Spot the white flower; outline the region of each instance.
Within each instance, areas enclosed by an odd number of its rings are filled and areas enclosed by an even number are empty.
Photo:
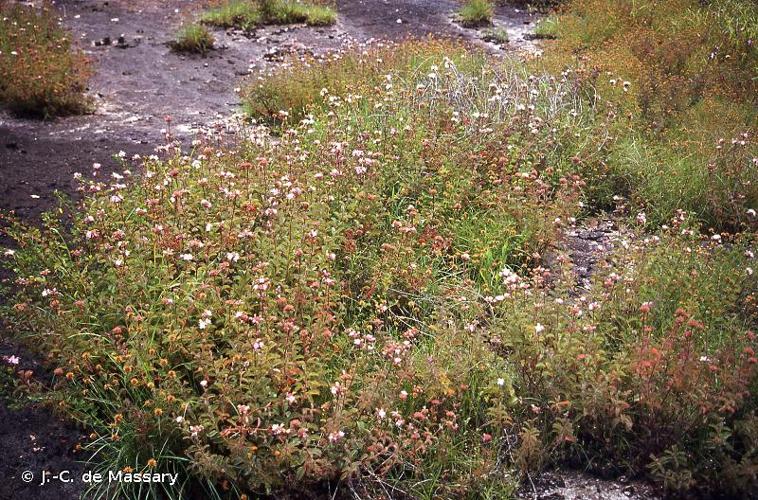
[[[188,253],[183,253],[185,254],[180,254],[180,259],[181,259],[188,262],[193,260],[194,258],[192,254]]]
[[[505,382],[505,379],[503,378],[498,378],[497,381],[497,385],[501,387],[504,386]]]
[[[18,365],[20,361],[20,358],[14,355],[10,355],[12,356],[3,356],[3,360],[7,363],[11,365]]]
[[[377,417],[381,420],[385,418],[386,416],[386,412],[383,408],[379,408],[377,411]]]
[[[538,334],[544,332],[545,328],[542,324],[538,323],[535,326],[535,332]]]
[[[212,322],[210,319],[207,319],[201,318],[198,323],[198,328],[202,330],[206,329]]]
[[[342,439],[345,435],[346,434],[342,431],[337,431],[339,432],[333,432],[329,434],[328,438],[331,443],[334,443]]]
[[[227,253],[226,254],[226,260],[230,262],[236,263],[239,259],[241,255],[237,252],[229,252]]]

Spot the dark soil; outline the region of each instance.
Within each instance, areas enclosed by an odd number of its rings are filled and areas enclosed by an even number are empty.
[[[77,482],[57,482],[40,487],[42,470],[58,472],[68,470],[73,478],[81,475],[83,467],[75,453],[76,445],[84,436],[76,427],[54,416],[46,409],[31,405],[24,399],[14,396],[12,387],[0,387],[0,452],[3,458],[0,462],[0,499],[5,500],[61,500],[77,498],[81,492],[81,484]],[[5,342],[0,342],[0,381],[6,381],[13,376],[12,372],[32,372],[31,383],[45,383],[51,375],[30,352],[18,346]],[[18,365],[11,365],[3,361],[4,355],[19,357]],[[32,473],[31,481],[27,481],[25,474]]]

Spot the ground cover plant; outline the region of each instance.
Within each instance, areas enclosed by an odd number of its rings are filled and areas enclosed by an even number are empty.
[[[197,24],[190,24],[181,28],[177,34],[176,40],[171,43],[171,48],[178,52],[206,54],[213,49],[215,41],[213,36],[204,25]]]
[[[70,33],[60,26],[57,14],[51,6],[45,3],[40,9],[4,1],[0,6],[0,104],[17,114],[44,117],[86,112],[89,108],[84,92],[90,71],[85,56],[72,45]]]
[[[633,166],[623,153],[642,140],[668,158],[691,158],[666,140],[690,109],[676,110],[664,131],[649,130],[631,83],[608,84],[579,61],[497,62],[464,45],[438,41],[411,41],[400,44],[362,46],[324,60],[302,60],[250,84],[244,95],[250,113],[275,127],[252,127],[249,140],[235,149],[219,148],[214,138],[198,139],[189,150],[172,143],[103,180],[98,168],[77,176],[87,197],[64,223],[51,213],[41,229],[4,219],[18,246],[3,253],[17,276],[4,314],[19,338],[40,349],[51,366],[53,390],[38,390],[33,396],[82,423],[92,434],[83,447],[98,470],[178,472],[182,482],[175,487],[120,484],[118,491],[93,488],[88,497],[209,496],[217,499],[335,489],[363,496],[395,495],[416,498],[508,498],[521,480],[546,467],[569,464],[603,474],[648,477],[671,495],[716,494],[747,498],[756,488],[758,378],[755,331],[758,317],[754,222],[752,133],[744,122],[722,130],[725,140],[714,144],[710,204],[704,209],[676,190],[660,191],[656,200],[644,188],[662,165],[640,154]],[[589,287],[579,287],[569,256],[559,249],[561,237],[602,208],[614,211],[619,230],[611,253],[599,262]],[[696,130],[691,148],[706,148]]]
[[[466,27],[477,27],[486,26],[492,24],[492,20],[494,13],[494,4],[489,0],[466,0],[459,10],[458,14],[461,24]]]
[[[312,26],[324,26],[333,24],[336,20],[336,14],[333,7],[328,3],[294,0],[229,0],[223,2],[207,11],[201,18],[204,23],[221,27],[233,27],[247,30],[251,30],[258,26],[266,24],[282,24],[305,23]]]

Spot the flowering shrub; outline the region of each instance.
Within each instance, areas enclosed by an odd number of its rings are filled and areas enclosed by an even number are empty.
[[[509,496],[518,473],[557,463],[584,463],[597,470],[648,472],[669,489],[719,488],[726,477],[738,495],[753,488],[755,385],[754,330],[756,301],[752,239],[723,234],[706,238],[681,215],[657,236],[638,242],[622,242],[588,292],[579,296],[571,270],[541,268],[562,231],[575,225],[589,188],[603,176],[604,130],[618,122],[579,73],[531,74],[517,64],[489,65],[455,44],[410,42],[343,57],[346,67],[370,68],[377,53],[397,54],[353,85],[323,86],[297,122],[282,113],[280,135],[274,139],[263,126],[249,130],[249,138],[233,151],[199,139],[188,152],[171,143],[159,148],[166,154],[141,159],[141,176],[133,176],[130,165],[103,180],[96,165],[90,176],[78,175],[87,197],[66,228],[50,214],[42,230],[7,221],[19,249],[5,252],[16,271],[15,294],[6,311],[15,332],[46,352],[55,377],[53,390],[38,396],[91,428],[92,464],[105,470],[179,472],[186,481],[166,494],[229,496],[301,491],[341,482],[369,496],[388,487],[412,497]],[[309,96],[323,70],[298,68]],[[125,482],[115,494],[129,498],[145,494]]]
[[[663,224],[680,209],[697,214],[701,221],[720,230],[756,230],[756,219],[747,217],[747,211],[758,205],[758,190],[753,177],[755,169],[755,98],[758,88],[754,75],[758,53],[755,43],[758,23],[758,9],[755,2],[736,0],[713,2],[678,0],[669,2],[631,1],[573,0],[543,25],[542,31],[559,38],[550,42],[544,58],[537,64],[557,72],[570,65],[604,96],[618,105],[615,113],[625,118],[614,131],[616,139],[607,156],[608,175],[594,200],[597,205],[607,208],[612,195],[627,194],[638,208],[646,210],[656,224]]]
[[[17,114],[47,117],[55,115],[86,112],[88,104],[83,94],[89,74],[86,58],[77,50],[72,48],[70,34],[60,26],[53,7],[46,4],[39,10],[17,4],[4,2],[0,7],[0,103]]]
[[[555,288],[545,288],[538,279],[513,279],[513,295],[500,303],[496,312],[504,319],[491,322],[492,343],[504,352],[513,373],[514,389],[524,399],[514,432],[522,436],[515,454],[522,468],[538,468],[554,460],[586,465],[604,474],[649,472],[669,491],[718,491],[741,497],[756,488],[755,476],[751,469],[756,457],[755,425],[757,368],[755,327],[758,286],[751,267],[754,241],[735,241],[731,248],[718,243],[704,244],[699,237],[675,235],[679,227],[659,236],[625,244],[614,257],[617,261],[598,276],[589,292],[576,296],[554,293]]]
[[[516,73],[492,76],[481,90],[478,78],[461,74],[451,60],[441,57],[410,82],[386,76],[387,86],[370,96],[332,96],[323,112],[305,119],[275,142],[259,131],[237,154],[198,143],[194,152],[145,159],[139,179],[128,169],[110,179],[82,179],[81,189],[89,194],[71,229],[71,239],[49,237],[62,230],[52,218],[44,231],[18,227],[12,231],[22,247],[13,256],[21,290],[11,312],[15,326],[42,342],[56,368],[55,404],[93,429],[91,448],[104,468],[182,470],[193,479],[186,488],[259,493],[343,478],[402,477],[407,489],[450,494],[488,486],[484,480],[499,464],[496,443],[482,437],[488,399],[502,393],[513,398],[494,372],[502,363],[467,325],[482,307],[475,298],[479,290],[498,290],[503,266],[522,267],[546,249],[557,231],[553,219],[567,218],[577,206],[581,181],[532,166],[514,145],[502,141],[505,124],[516,145],[522,130],[534,135],[552,133],[540,123],[574,100],[568,92],[564,103],[547,98],[557,88],[570,88],[568,81],[530,80]],[[439,482],[417,481],[438,474]]]
[[[361,95],[375,92],[377,88],[392,86],[394,82],[386,81],[385,77],[390,71],[394,78],[404,80],[428,73],[435,62],[448,58],[455,63],[458,70],[463,72],[480,71],[486,63],[483,54],[467,50],[462,44],[429,40],[422,42],[410,41],[402,44],[402,50],[394,43],[381,43],[327,55],[322,58],[310,58],[288,62],[285,66],[251,80],[243,91],[243,102],[247,111],[255,118],[275,124],[296,124],[304,117],[309,107],[323,107],[329,100],[349,94]],[[328,93],[322,93],[323,89],[328,89]]]

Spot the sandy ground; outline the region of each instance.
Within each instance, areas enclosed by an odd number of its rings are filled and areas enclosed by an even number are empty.
[[[190,0],[57,0],[56,4],[66,24],[91,58],[96,71],[88,88],[97,108],[93,114],[46,121],[21,120],[0,112],[0,211],[12,210],[24,220],[37,221],[40,213],[54,206],[56,190],[74,196],[73,173],[88,171],[94,162],[102,163],[105,173],[117,166],[112,156],[123,150],[128,156],[150,153],[165,140],[166,116],[170,116],[172,132],[181,139],[188,139],[206,125],[226,119],[238,110],[239,104],[235,88],[257,71],[268,69],[288,53],[321,53],[338,49],[348,43],[379,39],[395,40],[431,34],[466,39],[502,56],[518,50],[535,50],[535,44],[527,39],[537,17],[512,7],[498,7],[495,25],[508,31],[511,42],[501,48],[481,41],[479,31],[464,29],[454,22],[453,15],[459,4],[454,0],[338,0],[339,22],[325,29],[300,26],[262,28],[250,34],[233,31],[215,30],[217,49],[205,57],[178,56],[166,46],[179,26],[196,15],[203,2]],[[57,481],[40,488],[37,480],[42,470],[82,472],[74,450],[84,431],[56,418],[44,409],[31,406],[18,408],[0,399],[0,499],[72,499],[80,496],[80,485]],[[524,494],[526,498],[580,498],[590,487],[595,498],[649,498],[633,488],[572,476],[555,480]],[[45,383],[46,373],[34,356],[11,343],[0,341],[0,355],[19,355],[20,361],[16,369],[33,370],[36,382]],[[113,41],[123,36],[123,45],[95,45],[107,37]],[[21,478],[24,471],[33,471],[36,479],[26,484]],[[9,276],[0,269],[0,278]]]

